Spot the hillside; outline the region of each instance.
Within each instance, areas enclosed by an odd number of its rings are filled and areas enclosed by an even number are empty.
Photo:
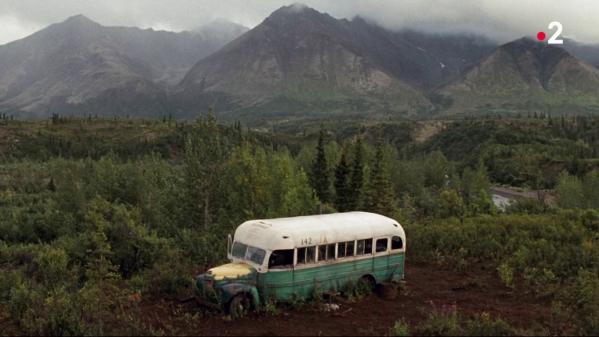
[[[272,113],[280,115],[317,112],[370,113],[400,115],[422,114],[431,110],[432,104],[426,96],[428,90],[460,74],[462,70],[475,63],[491,49],[492,44],[484,39],[464,37],[461,43],[456,43],[460,38],[455,36],[440,44],[446,37],[407,31],[393,32],[358,17],[351,20],[337,19],[305,6],[295,5],[280,8],[252,30],[213,55],[198,62],[190,71],[182,82],[183,96],[205,102],[206,97],[217,97],[208,101],[216,104],[222,110],[249,110],[261,115]]]
[[[13,113],[18,112],[19,117],[45,117],[54,112],[79,115],[90,114],[124,115],[129,114],[156,115],[167,111],[165,86],[178,82],[191,65],[199,59],[215,51],[241,31],[228,31],[221,36],[216,28],[203,27],[199,33],[177,33],[122,27],[105,27],[83,16],[79,15],[48,27],[26,38],[0,46],[0,111]]]
[[[599,112],[599,69],[575,57],[562,48],[535,42],[526,37],[503,45],[498,48],[460,78],[440,88],[437,92],[450,102],[447,113],[463,113],[500,111],[507,112],[548,112],[558,114],[587,111],[592,112]]]

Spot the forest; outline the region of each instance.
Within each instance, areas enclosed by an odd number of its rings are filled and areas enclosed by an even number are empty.
[[[408,241],[408,273],[411,263],[431,263],[462,271],[483,263],[507,288],[522,289],[550,304],[554,324],[527,328],[513,327],[499,316],[461,317],[457,310],[434,311],[417,327],[404,322],[399,312],[389,335],[522,334],[599,334],[599,117],[497,116],[440,120],[362,122],[325,120],[252,129],[237,122],[221,122],[210,111],[193,121],[181,121],[170,118],[152,119],[54,117],[41,121],[18,121],[3,117],[0,121],[0,335],[151,335],[187,333],[174,327],[158,329],[144,319],[143,304],[149,301],[177,298],[193,289],[193,276],[206,268],[226,261],[226,236],[245,220],[355,210],[377,212],[397,219],[406,229]],[[490,189],[495,186],[550,193],[551,199],[531,198],[517,200],[504,209],[495,206]]]

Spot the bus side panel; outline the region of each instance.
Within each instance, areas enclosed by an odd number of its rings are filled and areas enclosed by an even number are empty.
[[[384,278],[386,282],[404,280],[404,266],[405,256],[404,252],[399,254],[395,254],[389,255],[388,271]],[[382,283],[382,280],[378,281]]]
[[[274,299],[279,301],[285,299],[291,299],[294,291],[294,274],[293,270],[281,270],[279,271],[270,271],[264,274],[259,274],[258,287],[262,299],[266,301],[270,299]]]
[[[330,291],[335,292],[344,291],[350,282],[354,284],[363,276],[369,274],[373,275],[378,283],[403,279],[404,273],[404,254],[394,254],[375,257],[371,259],[351,260],[320,265],[316,265],[311,268],[303,268],[285,271],[270,271],[265,274],[260,274],[258,285],[261,295],[265,299],[271,298],[281,301],[288,301],[294,298],[309,298],[314,295],[315,289],[320,293]]]

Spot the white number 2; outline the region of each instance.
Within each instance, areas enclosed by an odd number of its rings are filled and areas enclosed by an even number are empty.
[[[558,29],[555,32],[548,41],[548,44],[563,44],[563,40],[561,39],[557,39],[561,34],[563,30],[563,27],[561,23],[556,21],[554,21],[550,23],[548,27],[551,31],[554,27]]]

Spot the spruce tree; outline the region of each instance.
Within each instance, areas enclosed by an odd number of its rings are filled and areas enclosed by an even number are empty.
[[[386,215],[391,215],[395,209],[394,206],[394,192],[384,160],[383,146],[381,141],[378,141],[376,145],[376,152],[373,164],[366,195],[365,205],[367,210]]]
[[[351,194],[349,177],[350,171],[349,166],[346,159],[346,151],[343,151],[339,162],[335,170],[335,180],[334,185],[336,194],[335,197],[335,208],[339,211],[343,212],[347,211],[351,209],[350,204],[350,192]]]
[[[317,196],[321,202],[325,203],[330,202],[330,185],[328,168],[326,156],[324,146],[324,136],[325,132],[323,128],[321,128],[320,132],[317,146],[316,150],[317,150],[316,156],[312,166],[311,178],[311,182],[312,186],[315,191]]]
[[[348,197],[348,210],[355,210],[359,208],[364,183],[363,172],[364,168],[363,157],[363,149],[362,142],[361,138],[358,138],[355,145],[354,159],[353,160],[350,181]]]

